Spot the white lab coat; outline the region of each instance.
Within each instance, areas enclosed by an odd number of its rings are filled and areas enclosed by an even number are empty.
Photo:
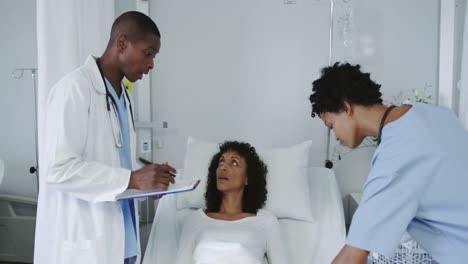
[[[120,204],[114,198],[128,187],[131,171],[120,167],[120,156],[114,140],[111,124],[113,124],[115,133],[119,131],[117,119],[111,105],[111,116],[115,120],[111,123],[106,104],[106,93],[104,83],[94,58],[90,56],[83,66],[72,72],[61,80],[51,89],[47,104],[45,153],[46,161],[40,177],[40,189],[38,201],[34,264],[71,264],[76,263],[85,264],[118,264],[124,261],[124,231],[123,216]],[[135,157],[135,132],[128,112],[132,164],[133,168],[137,168]],[[135,205],[135,215],[138,220],[138,211]],[[139,242],[139,232],[137,223],[137,238]],[[136,262],[140,263],[140,252]]]

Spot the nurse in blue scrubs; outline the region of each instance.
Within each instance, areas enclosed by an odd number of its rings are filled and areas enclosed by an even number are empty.
[[[322,69],[321,77],[313,82],[313,92],[309,99],[312,105],[312,117],[320,117],[326,126],[334,130],[337,139],[342,145],[352,148],[358,147],[366,136],[377,137],[379,144],[372,158],[370,171],[366,182],[363,187],[363,197],[353,218],[346,244],[332,263],[337,264],[365,263],[369,252],[375,252],[391,257],[395,252],[402,236],[406,230],[439,264],[455,264],[468,263],[468,133],[462,126],[453,112],[445,108],[426,104],[418,104],[387,107],[382,104],[380,85],[370,79],[370,74],[361,72],[359,65],[341,64],[337,63],[332,66]]]

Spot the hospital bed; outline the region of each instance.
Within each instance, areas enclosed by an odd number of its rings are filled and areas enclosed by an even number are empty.
[[[33,259],[34,238],[37,201],[30,198],[20,196],[0,194],[0,261],[28,263],[32,263]]]
[[[345,226],[342,200],[333,171],[325,168],[309,167],[308,172],[310,199],[315,219],[314,223],[289,219],[279,219],[282,235],[285,240],[284,244],[290,258],[289,264],[317,264],[330,263],[345,243]],[[183,220],[186,215],[197,208],[179,210],[176,205],[178,194],[164,196],[159,202],[146,249],[143,264],[162,264],[173,263],[178,250],[177,246]],[[288,190],[284,191],[284,199],[288,198]]]
[[[32,263],[33,257],[34,237],[37,201],[31,198],[13,195],[0,194],[0,262],[11,262]],[[0,185],[4,172],[4,162],[0,158]]]

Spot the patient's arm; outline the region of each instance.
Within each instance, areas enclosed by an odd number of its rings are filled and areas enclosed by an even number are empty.
[[[269,218],[267,223],[268,227],[266,230],[267,232],[267,252],[266,252],[269,264],[277,264],[288,263],[288,258],[286,252],[285,246],[283,243],[284,240],[281,233],[279,223],[277,219],[274,215],[269,213],[268,218]]]
[[[365,264],[367,263],[367,259],[369,252],[361,249],[346,245],[345,245],[338,255],[335,258],[332,263],[333,264]]]
[[[182,227],[182,231],[178,243],[178,250],[175,263],[178,264],[184,264],[192,262],[192,257],[195,240],[195,236],[196,232],[195,227],[198,224],[193,222],[196,221],[195,213],[196,215],[197,211],[190,214],[186,217]]]

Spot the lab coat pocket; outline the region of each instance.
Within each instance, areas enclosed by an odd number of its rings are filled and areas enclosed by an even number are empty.
[[[107,263],[105,259],[104,260],[105,253],[103,238],[99,237],[92,240],[65,241],[62,242],[62,248],[60,260],[62,260],[58,263],[69,263],[67,264],[75,263],[98,264]]]

